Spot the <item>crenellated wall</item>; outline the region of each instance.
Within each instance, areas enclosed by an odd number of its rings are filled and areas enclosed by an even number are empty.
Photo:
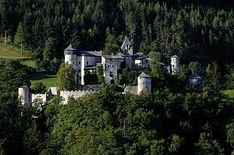
[[[32,104],[33,103],[37,100],[41,100],[44,104],[47,100],[47,98],[48,94],[46,93],[42,94],[31,94],[31,98],[30,96],[31,100]]]
[[[76,99],[86,95],[89,94],[96,92],[97,91],[85,90],[79,90],[75,91],[60,91],[60,97],[62,97],[62,104],[67,104],[67,103],[69,99],[69,97],[72,97]]]

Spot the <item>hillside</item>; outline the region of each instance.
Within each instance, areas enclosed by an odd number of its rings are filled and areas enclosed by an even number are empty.
[[[22,51],[18,48],[11,45],[6,44],[8,45],[6,45],[2,42],[0,42],[0,58],[13,59],[28,59],[30,58],[32,54],[28,51],[24,50],[21,52]]]

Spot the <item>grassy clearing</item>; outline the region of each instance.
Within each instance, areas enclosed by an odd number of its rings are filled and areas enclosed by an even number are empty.
[[[43,84],[44,85],[45,85],[47,89],[50,87],[56,86],[57,77],[56,75],[40,74],[31,74],[33,75],[29,75],[29,79],[32,85],[33,84],[37,82],[42,82]]]
[[[223,90],[222,93],[229,96],[230,98],[234,99],[234,90],[232,89],[228,90]]]
[[[36,68],[36,62],[33,60],[21,60],[21,63],[27,66],[34,68]]]
[[[18,48],[11,45],[6,44],[8,45],[6,45],[2,42],[0,42],[0,58],[13,59],[29,59],[31,57],[32,53],[28,51],[24,50],[21,53],[21,49]]]

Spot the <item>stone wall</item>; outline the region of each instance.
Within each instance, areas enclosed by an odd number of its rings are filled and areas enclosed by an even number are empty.
[[[44,94],[31,94],[31,102],[32,104],[37,100],[41,100],[44,104],[47,100],[47,98],[48,94],[46,93]]]
[[[69,99],[69,97],[72,97],[76,99],[86,95],[89,94],[96,92],[96,91],[81,90],[77,90],[79,91],[60,91],[60,97],[62,97],[62,104],[67,104],[67,103]]]

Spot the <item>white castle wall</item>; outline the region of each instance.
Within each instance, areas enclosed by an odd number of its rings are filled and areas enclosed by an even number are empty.
[[[81,85],[84,85],[85,84],[84,80],[85,70],[84,70],[86,66],[95,66],[96,64],[96,57],[92,56],[90,56],[82,55],[81,58]]]
[[[47,100],[47,93],[43,94],[31,94],[31,103],[33,103],[37,100],[41,100],[44,104]]]
[[[147,92],[151,92],[151,78],[149,77],[138,77],[138,89],[137,94],[140,95],[140,93],[144,90],[149,91]]]
[[[69,97],[72,97],[76,99],[91,93],[97,92],[95,91],[87,91],[79,90],[77,91],[62,91],[61,90],[60,95],[62,98],[62,104],[67,104],[67,103],[69,99]]]
[[[65,63],[67,63],[73,67],[75,70],[77,67],[77,56],[72,54],[71,55],[65,54]]]
[[[172,74],[176,74],[179,73],[180,61],[178,56],[176,55],[175,55],[171,57],[171,72]]]
[[[125,59],[115,58],[103,58],[102,61],[105,67],[103,68],[105,69],[104,72],[105,82],[107,83],[111,83],[111,80],[115,80],[117,78],[118,74],[117,72],[120,67],[120,65],[124,60]],[[110,74],[111,72],[113,76],[111,78]]]
[[[18,97],[23,105],[25,104],[29,104],[30,102],[30,97],[29,88],[26,86],[22,86],[18,88]]]

